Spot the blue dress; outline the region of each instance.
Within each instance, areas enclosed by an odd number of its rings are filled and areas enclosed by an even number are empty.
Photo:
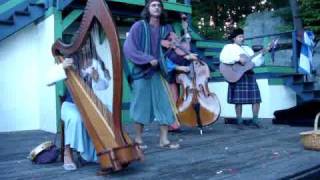
[[[71,148],[80,153],[81,157],[85,160],[89,162],[97,162],[98,160],[96,153],[96,151],[93,143],[85,127],[83,122],[79,111],[75,104],[74,104],[70,95],[67,90],[66,97],[66,101],[63,102],[61,109],[61,118],[64,122],[65,141],[65,145],[70,145]]]

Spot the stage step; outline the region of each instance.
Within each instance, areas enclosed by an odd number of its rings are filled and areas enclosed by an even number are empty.
[[[286,83],[285,84],[295,91],[297,95],[297,100],[299,104],[307,101],[314,100],[320,100],[320,89],[315,86],[317,85],[315,85],[317,82],[313,80],[306,81],[307,77],[303,74],[296,73],[294,74],[289,74],[281,76],[286,80]]]

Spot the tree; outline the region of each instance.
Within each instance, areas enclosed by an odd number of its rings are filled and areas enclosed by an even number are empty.
[[[313,30],[317,37],[319,37],[320,35],[320,24],[318,23],[320,18],[320,1],[318,0],[299,0],[297,4],[297,0],[290,0],[286,2],[290,2],[290,5],[282,0],[281,1],[275,0],[273,0],[273,5],[275,5],[279,8],[281,8],[281,10],[276,12],[276,14],[284,19],[288,25],[287,27],[283,25],[282,25],[281,29],[285,31],[293,30],[293,29],[297,30],[302,29],[308,29]]]
[[[192,13],[193,21],[193,26],[197,28],[199,32],[207,38],[220,39],[226,36],[233,28],[242,26],[246,16],[254,12],[259,12],[263,10],[271,10],[272,6],[271,2],[266,0],[205,0],[192,0],[193,14]]]
[[[300,0],[301,14],[301,16],[303,20],[304,27],[307,28],[311,29],[316,35],[318,38],[320,35],[320,25],[319,21],[320,17],[320,1],[318,0]]]

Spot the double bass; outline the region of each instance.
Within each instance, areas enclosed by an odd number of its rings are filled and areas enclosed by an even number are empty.
[[[190,73],[181,73],[176,76],[176,82],[182,86],[182,92],[178,99],[176,104],[178,112],[178,117],[180,124],[185,125],[191,127],[200,127],[200,134],[202,134],[202,128],[211,124],[217,121],[220,115],[221,110],[219,100],[215,94],[209,90],[208,85],[208,79],[210,76],[210,71],[208,65],[204,62],[198,58],[192,58],[190,65]],[[174,33],[169,35],[172,36],[168,38],[170,46],[169,50],[173,50],[177,55],[184,57],[191,55],[194,57],[198,57],[190,52],[190,40],[185,40],[177,38]],[[182,15],[182,23],[185,37],[189,38],[188,33],[186,18]]]
[[[122,130],[121,118],[122,90],[122,68],[120,47],[117,32],[107,5],[104,0],[88,0],[81,23],[70,44],[65,44],[62,40],[58,40],[53,44],[52,51],[53,55],[61,62],[65,59],[61,57],[72,57],[74,60],[74,67],[66,69],[67,79],[65,82],[76,105],[79,110],[88,133],[95,147],[98,156],[101,169],[100,173],[105,174],[111,171],[119,171],[128,166],[131,162],[143,159],[143,155],[141,150],[138,145],[131,140],[127,133]],[[89,65],[94,64],[101,69],[99,76],[101,78],[109,75],[104,80],[108,80],[109,88],[102,88],[101,84],[93,84],[91,79],[83,78],[84,68]]]

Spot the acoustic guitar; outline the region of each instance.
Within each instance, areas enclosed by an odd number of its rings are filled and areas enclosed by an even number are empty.
[[[254,68],[255,66],[255,64],[251,61],[253,60],[259,55],[266,52],[270,51],[271,48],[275,48],[278,41],[278,38],[277,40],[273,40],[271,44],[268,47],[261,50],[257,53],[254,55],[250,57],[245,54],[240,54],[240,58],[246,59],[244,63],[237,62],[233,64],[226,64],[221,62],[219,66],[220,73],[221,73],[226,80],[227,81],[231,83],[235,83],[236,82],[242,77],[244,73]]]

